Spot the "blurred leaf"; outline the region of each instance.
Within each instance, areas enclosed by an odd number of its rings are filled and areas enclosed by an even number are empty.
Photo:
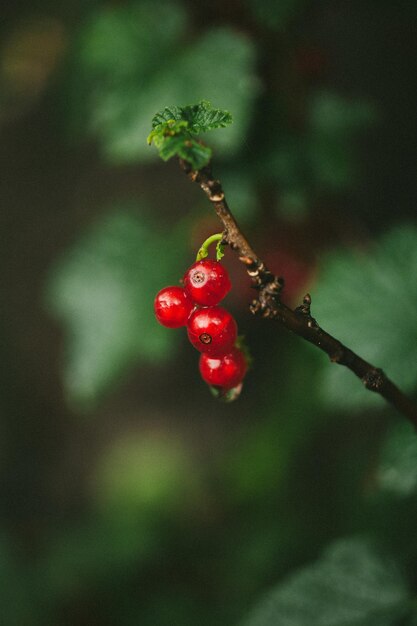
[[[264,122],[264,133],[262,137],[262,150],[258,157],[254,159],[253,166],[257,178],[278,187],[280,196],[279,211],[285,213],[294,209],[300,213],[307,209],[309,196],[316,198],[320,193],[327,192],[343,191],[354,185],[358,176],[358,165],[356,141],[359,135],[374,124],[378,118],[376,108],[365,100],[344,98],[330,91],[316,91],[307,103],[305,128],[298,132],[291,128],[292,113],[282,98],[277,97],[269,106],[270,110],[268,120]]]
[[[132,365],[141,361],[155,361],[169,357],[179,337],[178,333],[162,327],[154,320],[153,299],[159,289],[166,284],[176,284],[184,265],[184,224],[180,224],[169,232],[162,232],[155,224],[149,223],[130,212],[121,210],[107,215],[68,252],[51,274],[48,287],[48,306],[64,324],[67,332],[67,344],[64,377],[69,399],[81,405],[89,406]]]
[[[314,181],[316,185],[322,185],[337,189],[346,188],[354,182],[357,170],[354,145],[353,141],[358,131],[368,127],[377,121],[376,110],[368,102],[361,100],[348,100],[336,94],[329,92],[318,92],[313,99],[309,111],[309,134],[307,140],[307,148],[311,164]]]
[[[248,626],[327,626],[393,626],[406,611],[408,596],[404,582],[394,564],[383,558],[363,541],[352,539],[338,541],[332,545],[315,564],[308,566],[291,576],[270,593],[245,623]]]
[[[306,156],[303,138],[290,135],[285,131],[278,127],[274,139],[274,143],[269,149],[267,153],[267,161],[265,165],[270,176],[278,180],[285,192],[288,191],[293,192],[302,190],[306,181],[306,177],[309,173],[306,163]]]
[[[114,584],[114,575],[122,575],[129,571],[132,567],[136,569],[160,553],[160,538],[157,530],[145,519],[131,518],[120,515],[118,519],[108,517],[90,519],[57,531],[50,539],[45,551],[39,562],[35,578],[40,581],[40,587],[44,596],[43,604],[50,603],[54,604],[77,594],[81,594],[93,585]]]
[[[258,204],[258,200],[254,181],[252,176],[245,169],[242,164],[242,169],[224,169],[221,174],[222,184],[227,196],[228,202],[234,214],[239,221],[249,221],[257,216]]]
[[[99,137],[104,151],[108,158],[116,161],[147,160],[155,158],[156,154],[146,144],[150,121],[156,112],[170,103],[186,104],[206,99],[234,111],[238,122],[213,138],[213,145],[222,147],[224,152],[237,150],[244,139],[249,121],[253,102],[258,90],[254,75],[254,47],[246,37],[229,29],[209,30],[197,39],[191,41],[186,31],[186,16],[180,5],[173,2],[160,2],[156,12],[154,3],[146,0],[128,5],[101,9],[82,30],[78,54],[74,60],[72,99],[78,126]],[[194,128],[221,125],[227,121],[225,116],[213,115],[211,120],[199,113],[193,120]]]
[[[279,203],[279,214],[281,215],[289,221],[297,221],[307,217],[308,211],[308,198],[305,192],[300,188],[296,189],[284,191],[281,195]]]
[[[390,432],[384,445],[381,451],[380,463],[377,472],[377,481],[379,486],[384,490],[406,496],[417,492],[417,438],[415,430],[411,425],[405,423],[399,424]]]
[[[248,5],[259,22],[271,28],[279,30],[285,30],[289,23],[300,11],[304,4],[304,0],[274,0],[247,0]]]
[[[413,614],[408,617],[410,618],[406,621],[404,623],[402,626],[417,626],[417,607],[415,607],[414,610]]]
[[[172,514],[175,510],[187,508],[199,489],[199,477],[187,446],[180,440],[157,433],[147,433],[131,434],[113,443],[111,449],[106,451],[97,465],[95,479],[97,502],[106,511],[114,511],[117,517],[138,517],[147,518],[154,513],[168,511]]]
[[[309,120],[313,132],[332,135],[336,135],[340,137],[362,127],[365,127],[375,122],[377,118],[375,109],[371,104],[366,101],[358,99],[347,99],[329,91],[323,91],[315,94],[310,106],[309,115]]]
[[[199,599],[183,593],[177,593],[171,587],[155,596],[151,596],[146,599],[146,603],[141,604],[136,613],[127,624],[127,626],[138,626],[138,613],[140,610],[140,624],[150,625],[154,624],[163,625],[188,626],[192,623],[201,626],[206,626],[213,623],[207,615],[207,606]]]
[[[378,244],[366,253],[357,250],[334,253],[322,260],[316,292],[313,296],[313,313],[322,327],[375,366],[380,367],[407,393],[416,389],[417,377],[417,363],[415,352],[417,341],[417,283],[415,279],[417,272],[417,229],[404,226],[384,235]],[[374,405],[383,401],[377,394],[368,392],[355,376],[345,368],[330,364],[323,372],[322,392],[325,398],[339,409]]]
[[[317,428],[324,416],[322,411],[317,411],[317,393],[320,361],[317,351],[307,350],[301,342],[296,346],[290,341],[284,344],[281,336],[268,334],[264,342],[251,343],[251,350],[254,354],[253,375],[257,377],[256,384],[257,401],[256,410],[259,419],[252,420],[246,429],[235,440],[234,448],[223,461],[222,474],[223,489],[227,491],[229,501],[257,503],[258,508],[276,498],[292,474],[292,465],[297,451],[305,445],[305,441]]]
[[[31,575],[30,568],[22,557],[20,550],[16,548],[14,536],[10,536],[0,529],[0,582],[1,623],[10,626],[20,626],[24,624],[28,626],[39,626],[45,623],[44,607],[39,604],[37,596],[39,589],[37,582]]]

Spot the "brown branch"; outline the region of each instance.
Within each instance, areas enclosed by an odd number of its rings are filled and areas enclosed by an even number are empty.
[[[302,305],[293,310],[281,302],[280,296],[285,280],[272,274],[252,248],[240,229],[226,202],[225,195],[220,182],[213,177],[210,165],[194,172],[189,163],[180,159],[180,166],[192,181],[197,183],[207,195],[224,227],[224,241],[238,254],[258,292],[258,296],[251,304],[251,311],[264,317],[276,320],[289,330],[302,337],[329,355],[331,361],[345,366],[360,378],[366,388],[380,394],[411,422],[417,430],[417,408],[407,396],[387,377],[383,371],[364,360],[320,327],[310,312],[311,298],[309,294],[304,297]]]

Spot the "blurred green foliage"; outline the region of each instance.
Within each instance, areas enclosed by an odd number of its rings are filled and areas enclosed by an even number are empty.
[[[358,131],[365,129],[376,122],[377,116],[375,109],[369,103],[362,101],[351,101],[329,92],[318,92],[312,100],[310,108],[308,122],[310,131],[307,141],[307,152],[311,161],[312,176],[318,189],[323,186],[333,190],[339,190],[353,185],[356,181],[358,176],[354,141]]]
[[[359,133],[371,128],[377,123],[378,115],[375,107],[365,100],[349,99],[327,90],[316,89],[310,97],[307,103],[305,126],[302,133],[287,129],[291,119],[291,112],[285,109],[288,105],[284,102],[275,103],[276,117],[267,123],[268,135],[263,143],[259,160],[255,166],[259,176],[267,182],[279,185],[283,193],[284,214],[286,204],[291,197],[308,206],[316,196],[338,192],[351,188],[359,180],[358,166],[355,148]]]
[[[96,478],[97,484],[97,506],[110,509],[114,509],[118,518],[141,515],[146,518],[153,514],[161,515],[161,508],[172,514],[177,510],[181,511],[192,503],[199,494],[199,477],[188,448],[179,441],[174,441],[170,438],[162,439],[160,432],[146,436],[141,435],[134,438],[131,433],[123,440],[115,443],[110,451],[107,451],[97,470]]]
[[[295,306],[307,288],[313,297],[312,313],[323,327],[381,368],[412,395],[416,393],[417,232],[414,223],[414,173],[409,159],[415,107],[411,100],[414,3],[379,2],[236,0],[203,5],[187,1],[71,2],[8,3],[0,28],[4,39],[0,48],[1,198],[3,213],[2,332],[0,454],[0,624],[7,626],[232,626],[410,626],[417,623],[417,447],[415,433],[349,372],[329,363],[325,355],[246,311],[251,295],[244,273],[225,252],[234,287],[225,304],[235,313],[255,359],[240,398],[233,406],[216,403],[198,376],[196,352],[186,345],[184,333],[159,327],[152,314],[153,297],[161,287],[178,282],[206,236],[219,229],[206,201],[173,164],[162,163],[145,141],[155,112],[204,100],[233,113],[234,124],[208,135],[214,169],[247,236],[274,271],[283,274]],[[293,267],[307,268],[300,278]]]
[[[292,19],[297,16],[302,8],[305,0],[282,0],[279,2],[274,2],[274,0],[246,0],[248,6],[257,20],[266,27],[280,31],[284,31],[290,24]]]
[[[339,541],[329,547],[323,557],[316,563],[293,575],[289,580],[284,582],[263,601],[252,617],[246,622],[248,626],[268,626],[272,624],[279,624],[283,626],[370,626],[389,626],[402,618],[407,611],[408,592],[403,578],[390,560],[386,561],[362,540],[351,539]]]
[[[369,250],[339,251],[322,260],[321,277],[315,294],[314,313],[328,331],[372,363],[378,363],[391,378],[397,381],[405,391],[412,392],[416,391],[417,375],[417,362],[415,352],[417,341],[417,290],[414,278],[417,271],[417,230],[409,224],[386,234]],[[331,405],[343,410],[381,404],[381,399],[363,389],[345,368],[332,367],[326,370],[323,377],[322,392]]]
[[[189,36],[186,12],[181,4],[172,2],[158,2],[158,11],[154,11],[154,2],[144,1],[117,7],[104,8],[91,18],[82,31],[74,56],[74,86],[77,96],[73,98],[75,123],[99,136],[105,155],[116,162],[156,159],[155,151],[149,149],[144,140],[149,132],[150,122],[156,111],[172,104],[185,105],[204,99],[234,112],[236,123],[213,139],[213,144],[225,153],[235,152],[244,140],[258,87],[254,73],[255,51],[250,40],[232,29],[224,28],[213,28],[194,40]]]
[[[407,424],[399,424],[391,429],[381,450],[379,465],[376,476],[379,488],[388,492],[404,496],[415,494],[417,489],[417,440],[413,428]]]
[[[109,388],[126,369],[141,360],[147,362],[169,358],[178,335],[170,333],[156,323],[149,294],[157,292],[160,285],[171,280],[176,267],[179,276],[184,265],[186,226],[183,221],[169,232],[141,216],[138,210],[114,209],[101,219],[56,266],[50,280],[48,298],[51,309],[65,323],[68,330],[68,345],[64,376],[70,400],[86,407],[91,406],[99,395]]]

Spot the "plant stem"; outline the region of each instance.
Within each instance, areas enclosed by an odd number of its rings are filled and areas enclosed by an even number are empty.
[[[216,258],[218,262],[223,255],[221,243],[223,239],[223,233],[222,233],[212,235],[205,240],[199,249],[196,257],[196,261],[200,261],[208,256],[208,248],[212,243],[217,242],[216,251]]]
[[[221,183],[213,177],[210,164],[198,171],[193,170],[188,162],[180,159],[180,166],[192,181],[197,183],[208,197],[224,227],[223,239],[239,256],[240,261],[245,265],[247,272],[258,291],[258,296],[250,306],[252,313],[277,321],[289,330],[313,344],[326,353],[332,362],[344,365],[360,378],[366,388],[379,394],[389,402],[417,428],[417,407],[385,374],[382,370],[367,362],[321,328],[310,313],[311,299],[309,294],[305,295],[302,304],[293,310],[281,302],[280,294],[284,285],[284,280],[270,272],[264,263],[257,255],[243,234],[228,206]]]

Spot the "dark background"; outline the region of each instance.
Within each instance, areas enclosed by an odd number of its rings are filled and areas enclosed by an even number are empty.
[[[236,132],[217,130],[205,138],[214,145],[214,168],[248,237],[273,270],[286,278],[286,301],[295,306],[308,289],[318,322],[393,377],[410,394],[416,393],[417,233],[415,223],[415,134],[416,10],[414,2],[362,1],[210,2],[62,2],[9,3],[2,11],[0,61],[1,332],[0,437],[0,623],[7,625],[211,625],[240,623],[265,591],[319,556],[325,547],[342,537],[359,536],[377,543],[376,554],[389,554],[403,573],[410,599],[416,591],[417,445],[403,418],[302,340],[247,313],[251,295],[246,275],[228,250],[225,258],[235,286],[225,305],[234,313],[255,359],[240,398],[232,404],[216,403],[198,374],[198,357],[182,332],[160,328],[153,318],[152,301],[160,287],[178,282],[205,236],[221,230],[201,192],[189,183],[174,162],[162,163],[146,142],[153,114],[165,106],[211,100],[214,106],[232,110]],[[407,613],[384,618],[386,624],[412,624]],[[284,625],[314,624],[294,616]]]

